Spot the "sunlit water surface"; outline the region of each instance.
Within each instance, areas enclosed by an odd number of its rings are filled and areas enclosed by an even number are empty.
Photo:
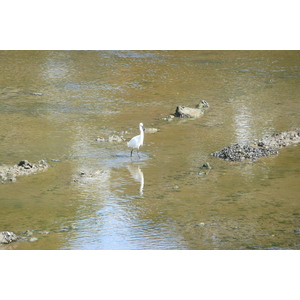
[[[28,239],[6,245],[0,245],[0,249],[300,249],[300,214],[299,195],[300,161],[299,146],[292,146],[281,150],[279,155],[261,159],[255,162],[228,162],[212,157],[211,153],[234,143],[248,143],[267,134],[299,128],[300,52],[292,51],[0,51],[1,76],[0,85],[0,139],[1,143],[0,164],[14,165],[23,159],[34,162],[44,158],[52,165],[46,172],[17,178],[17,182],[0,185],[0,230],[12,231]],[[159,133],[145,133],[145,144],[140,150],[141,160],[134,153],[132,160],[125,142],[102,142],[95,139],[113,134],[123,135],[126,140],[139,133],[138,125],[141,121],[147,127],[159,128]],[[168,122],[160,119],[174,112],[177,105],[194,106],[205,99],[211,107],[202,118],[194,120],[178,119]],[[207,161],[213,168],[202,175],[200,167]],[[31,242],[24,232],[28,230],[39,240]]]

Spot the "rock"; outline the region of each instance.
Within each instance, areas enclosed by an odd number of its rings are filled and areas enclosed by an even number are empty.
[[[197,106],[196,104],[196,108],[202,109],[207,108],[209,108],[210,107],[207,101],[203,100],[201,100]]]
[[[101,137],[97,137],[95,140],[97,141],[104,142],[106,141],[105,138]]]
[[[202,109],[196,108],[184,107],[186,106],[180,105],[182,106],[177,106],[174,116],[184,118],[182,117],[191,118],[197,118],[201,117],[204,113]]]
[[[203,164],[200,168],[201,169],[212,169],[209,163],[207,162]]]
[[[12,182],[16,182],[16,176],[13,174],[11,178],[9,178],[9,181]]]
[[[168,121],[172,121],[174,117],[187,118],[198,118],[202,116],[205,112],[206,109],[209,108],[209,105],[207,101],[203,100],[201,100],[198,105],[195,106],[195,108],[187,107],[183,105],[177,106],[174,114],[168,116],[161,119],[162,120]]]
[[[177,106],[176,110],[174,114],[175,117],[179,117],[184,118],[182,117],[191,118],[198,118],[202,116],[207,108],[209,107],[209,104],[204,100],[202,100],[197,106],[196,104],[196,108],[187,107],[182,105],[181,106]]]
[[[225,147],[219,151],[212,153],[213,156],[219,158],[232,161],[241,161],[245,159],[248,159],[255,160],[261,157],[266,156],[278,154],[278,151],[272,148],[256,147],[254,147],[247,145],[234,144],[234,145],[226,147]]]
[[[0,244],[7,244],[17,240],[17,237],[15,233],[6,231],[2,231],[1,233],[0,231]]]
[[[26,160],[23,160],[19,162],[18,165],[19,167],[23,167],[25,169],[29,169],[33,167],[33,165]]]

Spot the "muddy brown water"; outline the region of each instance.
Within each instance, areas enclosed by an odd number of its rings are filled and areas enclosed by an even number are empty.
[[[234,143],[246,143],[272,133],[291,130],[300,126],[300,51],[0,51],[1,76],[0,87],[0,164],[13,165],[24,159],[34,162],[44,158],[52,165],[46,172],[17,178],[17,182],[0,185],[0,230],[12,231],[26,239],[6,245],[0,245],[0,249],[300,249],[300,162],[299,145],[281,149],[279,155],[260,159],[255,162],[229,162],[212,157],[211,153]],[[145,145],[140,149],[141,159],[131,158],[126,143],[112,143],[96,141],[97,136],[106,138],[112,133],[123,133],[127,140],[138,133],[138,125],[141,121],[145,127],[159,128],[159,132],[145,135]],[[211,106],[203,117],[195,120],[177,119],[170,122],[160,119],[174,112],[177,105],[195,106],[201,100],[206,100]],[[200,166],[207,161],[213,168],[202,175]],[[31,237],[38,237],[36,242],[27,241]],[[31,231],[30,237],[24,232]],[[77,176],[84,172],[86,176]]]

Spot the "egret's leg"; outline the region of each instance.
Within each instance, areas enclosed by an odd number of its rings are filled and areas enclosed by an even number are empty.
[[[133,148],[131,151],[131,155],[130,156],[132,157]]]
[[[139,153],[139,149],[137,149],[137,154],[140,159]]]

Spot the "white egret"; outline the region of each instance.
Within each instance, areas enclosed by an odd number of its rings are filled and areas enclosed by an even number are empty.
[[[128,142],[127,141],[127,146],[131,148],[132,148],[130,157],[131,156],[132,157],[133,150],[136,148],[137,150],[137,154],[140,159],[139,152],[139,147],[143,145],[144,137],[144,131],[145,129],[142,122],[141,124],[140,122],[139,127],[140,131],[140,135],[138,135],[134,137]]]

